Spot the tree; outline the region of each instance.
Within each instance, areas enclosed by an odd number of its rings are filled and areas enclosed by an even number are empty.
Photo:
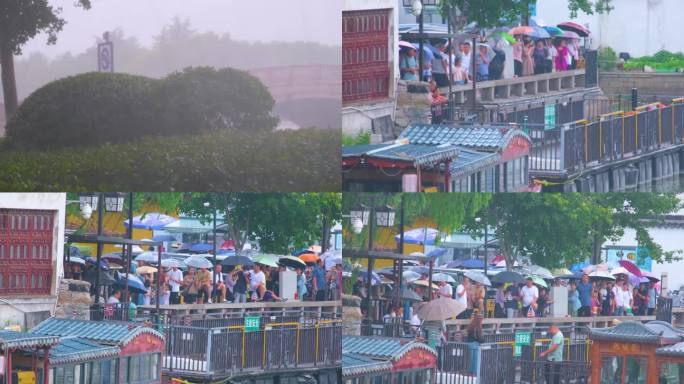
[[[163,80],[158,90],[158,99],[164,100],[162,124],[175,133],[187,133],[189,129],[209,131],[225,130],[258,131],[270,131],[277,125],[278,119],[270,115],[275,102],[268,90],[259,79],[244,71],[229,68],[217,69],[209,67],[195,67],[171,74]]]
[[[18,105],[16,85],[14,74],[14,54],[21,54],[22,47],[31,39],[40,33],[46,33],[48,37],[47,44],[55,44],[57,37],[57,33],[61,31],[66,22],[59,16],[61,9],[50,6],[47,0],[0,0],[0,62],[5,106],[6,120],[8,121],[14,113]],[[90,8],[91,4],[90,0],[77,0],[76,4],[86,9]]]
[[[441,9],[443,15],[450,15],[449,9],[454,8],[458,9],[468,22],[476,22],[479,27],[490,27],[513,24],[519,21],[521,16],[529,13],[529,5],[537,2],[535,0],[445,0],[440,3]],[[612,8],[611,4],[612,0],[569,0],[568,6],[570,19],[576,17],[578,12],[581,11],[588,14],[609,12]]]
[[[321,239],[323,220],[340,221],[341,194],[337,193],[193,193],[185,196],[180,205],[180,212],[207,222],[212,220],[214,205],[223,215],[230,237],[234,242],[238,254],[249,239],[257,239],[263,252],[286,254],[292,249],[310,245],[313,241]],[[210,203],[208,207],[204,206],[206,202]]]
[[[489,204],[478,214],[486,219],[479,223],[471,219],[466,225],[470,233],[481,233],[485,224],[496,228],[496,234],[502,253],[509,267],[524,256],[529,257],[532,263],[552,268],[572,264],[592,257],[596,263],[602,244],[608,240],[617,240],[623,235],[626,228],[633,228],[636,232],[639,245],[648,249],[652,258],[657,261],[669,261],[675,258],[677,252],[664,252],[660,246],[653,241],[647,230],[645,219],[673,212],[679,207],[680,203],[675,194],[612,193],[608,194],[582,194],[578,193],[558,194],[495,194]]]

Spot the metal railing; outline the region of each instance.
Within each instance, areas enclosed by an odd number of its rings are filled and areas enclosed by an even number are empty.
[[[243,372],[288,369],[300,367],[333,367],[341,364],[341,337],[342,327],[339,320],[322,320],[312,325],[295,322],[273,323],[262,325],[258,330],[251,330],[241,325],[209,328],[172,325],[162,328],[166,338],[166,348],[163,360],[164,371],[209,376],[218,376],[229,373],[233,374]]]

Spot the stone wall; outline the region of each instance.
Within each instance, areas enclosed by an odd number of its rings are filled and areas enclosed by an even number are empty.
[[[342,302],[343,300],[343,334],[348,335],[360,335],[360,326],[362,318],[361,310],[360,306],[361,300],[359,297],[350,295],[343,295]]]
[[[63,279],[60,283],[57,305],[54,317],[71,318],[89,320],[89,310],[92,300],[89,292],[90,288],[90,283],[84,281],[67,279]]]
[[[427,83],[414,81],[406,81],[400,80],[397,86],[397,99],[395,117],[395,124],[399,133],[411,123],[424,123],[429,124],[431,121],[431,99]]]
[[[630,95],[632,88],[637,88],[640,95],[658,95],[670,97],[684,97],[684,74],[680,73],[654,73],[632,72],[601,72],[599,76],[599,85],[605,95]]]

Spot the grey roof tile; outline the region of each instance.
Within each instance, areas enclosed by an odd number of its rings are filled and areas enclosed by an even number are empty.
[[[19,332],[7,330],[0,330],[0,352],[6,348],[27,348],[44,347],[58,344],[59,338],[51,335],[39,335],[23,332]]]
[[[56,318],[52,317],[42,322],[30,331],[29,333],[58,336],[78,336],[93,341],[107,344],[120,345],[125,345],[140,333],[150,333],[163,339],[163,335],[155,330],[138,324],[118,322],[92,321],[69,319]]]
[[[662,344],[663,343],[675,343],[682,340],[681,335],[669,329],[658,322],[652,322],[653,324],[645,324],[635,321],[625,321],[615,326],[607,328],[592,328],[590,331],[590,337],[593,339],[604,340],[627,341],[642,343]]]
[[[115,346],[105,346],[82,338],[74,337],[63,337],[58,344],[51,348],[49,357],[50,363],[54,365],[67,364],[78,362],[109,358],[117,356],[120,352],[119,348]]]
[[[418,348],[428,351],[436,355],[436,351],[427,345],[413,340],[407,340],[395,338],[367,337],[355,336],[342,336],[342,348],[343,354],[348,353],[361,355],[376,359],[392,361],[400,358],[407,352],[413,349]]]

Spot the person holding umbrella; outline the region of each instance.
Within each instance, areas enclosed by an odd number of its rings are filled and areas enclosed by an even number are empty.
[[[489,67],[490,61],[488,57],[488,51],[486,45],[482,44],[478,48],[479,53],[476,59],[477,71],[476,70],[477,81],[487,81],[489,78]]]
[[[188,271],[183,280],[183,284],[184,289],[183,294],[184,303],[189,304],[194,304],[196,303],[199,290],[199,284],[196,279],[194,267],[188,267]]]
[[[526,280],[526,284],[521,290],[522,305],[523,305],[522,312],[523,316],[534,317],[535,312],[537,307],[537,301],[539,297],[539,291],[534,282],[532,277],[528,276]]]
[[[171,271],[168,272],[168,278],[170,289],[170,296],[169,300],[171,304],[180,304],[180,287],[183,281],[183,274],[178,267],[177,263],[172,264]]]
[[[579,296],[581,306],[578,312],[578,316],[583,317],[588,317],[591,315],[592,299],[591,295],[594,288],[593,283],[589,281],[589,277],[585,272],[582,276],[580,281],[577,285],[577,289]]]
[[[324,259],[319,259],[317,263],[312,272],[313,278],[313,292],[315,296],[315,301],[325,301],[327,298],[327,276]],[[303,299],[304,295],[299,297]]]
[[[303,273],[303,269],[301,268],[296,268],[297,280],[297,297],[300,301],[304,301],[304,299],[307,293],[306,280]],[[318,297],[316,297],[317,301],[321,301],[323,300],[318,300]],[[315,278],[314,280],[314,286],[316,283]]]
[[[248,282],[248,278],[246,277],[245,273],[239,264],[232,273],[231,277],[234,282],[233,290],[234,302],[237,303],[246,303],[246,295]]]
[[[402,80],[417,81],[418,79],[418,65],[416,57],[416,49],[412,46],[401,45],[400,54],[400,71]]]
[[[464,276],[462,283],[457,286],[455,299],[466,309],[459,315],[458,319],[465,319],[469,318],[472,312],[472,306],[469,306],[470,302],[468,299],[468,292],[471,286],[470,279]]]
[[[222,270],[222,265],[218,263],[215,267],[215,277],[213,283],[213,292],[218,292],[219,294],[218,302],[221,303],[226,301],[226,286],[223,275]]]

